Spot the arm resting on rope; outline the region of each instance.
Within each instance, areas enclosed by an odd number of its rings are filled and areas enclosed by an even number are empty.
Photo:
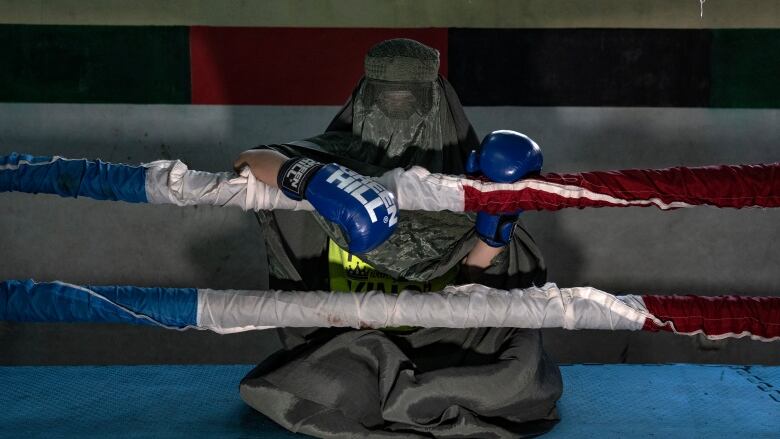
[[[236,172],[240,173],[242,168],[247,167],[257,180],[277,189],[277,176],[282,166],[289,158],[279,152],[269,149],[253,149],[242,152],[235,161],[233,165]]]
[[[280,189],[286,197],[296,201],[307,200],[322,217],[338,225],[347,237],[349,249],[352,253],[359,254],[370,251],[385,241],[394,232],[397,222],[398,210],[394,194],[373,178],[361,175],[350,169],[334,163],[325,164],[306,157],[289,158],[278,152],[266,149],[244,151],[233,164],[237,170],[247,167],[253,176],[270,187]]]
[[[585,172],[576,174],[549,174],[523,179],[514,183],[496,183],[457,176],[432,173],[421,167],[391,170],[377,180],[396,195],[397,210],[513,212],[519,210],[558,210],[566,208],[623,207],[656,207],[664,210],[704,205],[726,208],[780,207],[780,162],[756,165],[727,165],[703,167]],[[266,174],[273,174],[274,166],[263,172],[259,181],[248,170],[237,176],[232,172],[215,173],[192,170],[179,160],[163,160],[134,166],[82,159],[73,160],[60,157],[40,157],[14,153],[0,157],[0,192],[48,193],[68,197],[86,197],[95,199],[158,204],[238,206],[245,210],[266,210],[273,209],[312,210],[312,205],[306,201],[295,201],[279,193],[274,180]]]

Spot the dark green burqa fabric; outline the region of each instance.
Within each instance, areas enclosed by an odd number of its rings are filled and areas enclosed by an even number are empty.
[[[282,352],[255,368],[240,384],[241,397],[253,407],[290,430],[326,438],[384,437],[403,438],[516,438],[540,434],[552,427],[557,419],[553,404],[562,392],[558,368],[543,355],[539,332],[504,328],[452,329],[430,328],[402,335],[373,330],[327,331],[317,333],[297,349]]]
[[[505,328],[452,329],[423,328],[408,332],[365,330],[287,328],[279,331],[285,349],[259,365],[241,382],[240,393],[246,403],[291,430],[325,438],[381,437],[510,438],[536,435],[547,431],[557,420],[555,404],[562,390],[559,368],[543,353],[540,331]],[[478,147],[478,140],[452,88],[442,77],[424,84],[386,83],[365,77],[322,136],[272,147],[290,156],[305,155],[324,162],[338,162],[364,174],[377,176],[392,168],[421,165],[435,172],[462,174],[467,152]],[[397,231],[387,242],[360,258],[391,276],[423,281],[438,277],[460,262],[474,244],[473,217],[458,212],[401,212]],[[328,237],[345,248],[342,231],[317,215],[303,212],[266,212],[259,215],[268,249],[272,288],[309,290],[328,289],[326,248]],[[509,247],[482,273],[460,273],[460,280],[504,288],[544,284],[546,276],[542,255],[528,233],[519,225]],[[382,102],[388,97],[398,102]]]

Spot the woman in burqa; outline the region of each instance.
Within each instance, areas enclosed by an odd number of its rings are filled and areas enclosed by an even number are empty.
[[[550,429],[558,419],[555,404],[562,391],[559,369],[543,352],[540,331],[508,328],[449,329],[441,328],[392,328],[387,330],[313,329],[280,329],[284,349],[260,364],[240,382],[240,395],[246,403],[288,429],[323,438],[383,437],[392,438],[514,438],[540,434]],[[274,211],[259,214],[269,258],[271,288],[291,290],[397,290],[401,289],[436,290],[447,284],[476,282],[499,288],[517,288],[543,284],[547,278],[540,250],[518,222],[510,243],[482,269],[461,265],[476,241],[473,215],[449,212],[401,211],[397,229],[387,242],[359,257],[346,253],[346,242],[339,228],[314,213]],[[434,172],[462,175],[468,152],[480,145],[451,85],[438,74],[439,52],[412,40],[398,39],[382,42],[370,49],[365,61],[366,72],[347,103],[321,135],[306,140],[258,147],[275,150],[289,157],[306,156],[325,163],[336,162],[365,175],[378,176],[393,168],[420,165]]]

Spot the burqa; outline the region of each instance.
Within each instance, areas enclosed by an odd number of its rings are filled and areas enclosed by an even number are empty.
[[[489,438],[513,438],[542,434],[558,420],[555,404],[562,390],[559,368],[544,354],[539,331],[503,328],[446,329],[428,328],[400,331],[289,328],[279,330],[285,348],[256,367],[240,382],[240,395],[246,403],[288,429],[322,438],[384,437]],[[438,52],[413,40],[398,39],[381,42],[369,51],[365,63],[366,73],[348,101],[321,136],[270,147],[290,156],[304,155],[325,162],[337,162],[366,175],[377,176],[396,167],[423,166],[435,173],[463,174],[467,152],[478,147],[478,140],[451,85],[438,74]],[[459,265],[476,241],[473,215],[449,212],[402,212],[395,234],[385,243],[360,258],[391,277],[423,282],[438,277]],[[269,257],[272,289],[329,290],[326,252],[329,239],[346,248],[342,231],[313,212],[265,212],[259,214]],[[546,276],[542,255],[528,233],[519,223],[509,246],[483,272],[460,270],[459,279],[505,289],[544,284]]]

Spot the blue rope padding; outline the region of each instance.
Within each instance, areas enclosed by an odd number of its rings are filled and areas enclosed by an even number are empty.
[[[197,325],[198,290],[194,288],[149,288],[126,286],[86,286],[82,288],[60,282],[37,283],[32,280],[10,280],[0,282],[0,321],[29,322],[93,322],[161,325],[179,328]],[[149,318],[140,318],[130,314],[126,310]]]
[[[74,160],[51,157],[41,157],[15,153],[5,156],[0,156],[0,192],[15,191],[19,192],[56,194],[65,197],[77,197],[82,196],[98,200],[110,200],[137,203],[148,203],[145,185],[145,168],[141,166],[133,166],[81,159]]]

